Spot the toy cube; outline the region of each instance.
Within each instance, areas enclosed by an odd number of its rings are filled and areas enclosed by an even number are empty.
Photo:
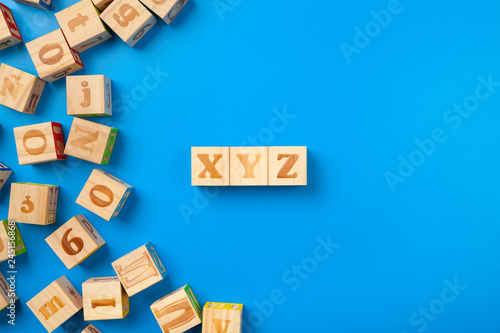
[[[68,269],[70,269],[78,265],[86,259],[106,243],[92,225],[83,214],[73,217],[45,239],[48,244]]]
[[[242,333],[242,322],[243,304],[223,303],[207,302],[203,309],[202,333]]]
[[[105,171],[98,169],[94,169],[82,190],[76,201],[76,203],[80,205],[108,221],[112,218],[118,216],[125,202],[129,196],[133,188],[133,187]]]
[[[58,29],[26,44],[26,46],[40,78],[48,82],[54,82],[85,67],[84,66],[78,53],[71,48],[70,47],[61,29]]]
[[[29,114],[34,114],[42,93],[46,82],[35,76],[5,64],[0,64],[0,104],[4,105],[17,111]]]
[[[20,33],[12,14],[12,13],[8,7],[0,3],[0,11],[2,15],[0,15],[0,51],[14,45],[22,42],[23,40]]]
[[[22,182],[24,183],[11,183],[11,192],[9,208],[8,220],[20,223],[43,225],[51,224],[55,222],[57,206],[58,190],[58,186]]]
[[[63,276],[53,282],[29,301],[27,303],[28,306],[48,332],[52,332],[80,310],[83,307],[82,298],[77,290],[65,276]]]
[[[202,322],[202,311],[189,285],[186,285],[161,298],[155,302],[150,307],[159,325],[164,333],[179,333],[184,332]]]
[[[64,156],[64,141],[61,123],[49,122],[44,123],[19,127],[14,127],[14,133],[18,157],[20,165],[34,164],[67,159],[65,154]]]
[[[4,275],[0,272],[0,311],[6,309],[9,305],[14,304],[17,299],[18,301],[18,297],[14,290],[11,290],[9,281],[6,279]]]
[[[98,320],[123,319],[129,312],[129,297],[125,291],[118,277],[105,277],[101,278],[93,278],[89,279],[82,284],[84,317],[85,321]]]
[[[2,189],[5,184],[12,173],[12,170],[5,165],[1,163],[0,164],[0,190]]]
[[[301,147],[294,146],[290,147],[269,147],[269,185],[307,185],[307,147]]]
[[[228,186],[230,183],[230,151],[229,147],[191,147],[191,154],[192,186]]]
[[[94,325],[91,324],[85,328],[81,333],[101,333],[101,331],[97,329]]]
[[[160,17],[165,23],[170,24],[183,7],[187,2],[189,0],[141,0],[142,3],[147,7],[154,13]]]
[[[12,0],[18,3],[30,6],[47,10],[50,10],[51,0]]]
[[[55,16],[67,40],[70,47],[77,52],[83,52],[111,38],[112,36],[107,30],[99,17],[99,12],[94,6],[91,0],[83,0],[55,14]]]
[[[73,116],[85,117],[94,116],[108,116],[112,115],[112,104],[111,81],[109,78],[103,75],[87,75],[83,76],[69,76],[66,78],[67,102],[67,114]]]
[[[144,245],[113,262],[112,265],[128,295],[132,296],[143,290],[164,279],[167,275],[166,270],[158,257],[154,248],[151,242]]]
[[[4,261],[15,256],[20,255],[27,252],[24,242],[15,222],[6,220],[2,220],[4,221],[0,221],[0,262]]]
[[[268,147],[230,147],[230,186],[239,185],[247,186],[252,185],[268,185]]]
[[[157,22],[153,15],[137,0],[114,0],[100,15],[101,18],[116,34],[130,46],[133,47]]]
[[[91,162],[102,165],[108,164],[115,142],[118,131],[117,129],[79,118],[74,118],[71,127],[64,153],[71,156]]]

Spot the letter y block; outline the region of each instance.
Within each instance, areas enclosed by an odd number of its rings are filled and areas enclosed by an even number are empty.
[[[192,186],[228,186],[230,183],[230,151],[229,147],[191,147],[191,160],[192,168],[191,172],[192,178]]]

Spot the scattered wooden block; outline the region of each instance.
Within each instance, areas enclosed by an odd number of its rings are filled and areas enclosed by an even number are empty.
[[[1,163],[0,164],[0,190],[2,189],[5,184],[12,173],[12,170],[5,165]]]
[[[28,306],[48,332],[52,332],[80,310],[83,306],[81,296],[77,290],[65,276],[63,276],[56,280],[29,301],[27,303]]]
[[[80,205],[108,221],[118,215],[131,192],[133,187],[105,171],[98,169],[94,169],[82,190],[76,201],[76,203]]]
[[[30,6],[47,10],[50,10],[51,0],[12,0],[18,3]]]
[[[69,76],[66,78],[67,102],[67,114],[73,116],[85,117],[94,116],[112,116],[112,103],[111,80],[107,77],[103,75],[86,75],[84,76]]]
[[[1,311],[7,308],[10,304],[14,304],[17,299],[18,301],[18,297],[14,290],[13,292],[10,288],[10,284],[3,274],[0,271],[0,311]]]
[[[79,118],[74,118],[67,141],[64,153],[67,155],[71,156],[101,165],[105,165],[109,163],[109,160],[113,150],[118,130],[114,128]]]
[[[34,164],[67,159],[64,153],[64,141],[61,123],[51,122],[47,122],[45,123],[37,124],[19,127],[14,127],[14,133],[18,157],[20,165]]]
[[[29,114],[34,114],[42,93],[46,82],[35,76],[5,64],[0,64],[0,104],[4,105],[17,111]]]
[[[223,303],[207,302],[203,309],[202,333],[242,333],[242,324],[243,304]]]
[[[129,297],[123,288],[119,278],[115,276],[116,277],[111,277],[93,278],[89,279],[82,284],[83,301],[84,317],[85,321],[99,320],[122,319],[126,317],[129,312]]]
[[[17,256],[27,252],[24,242],[17,226],[14,221],[2,220],[4,221],[0,221],[0,262],[5,261],[14,256]],[[10,246],[8,243],[12,243]],[[13,245],[13,248],[10,247]]]
[[[85,328],[81,333],[102,333],[101,331],[97,329],[94,325],[91,324]]]
[[[307,185],[307,147],[291,146],[293,147],[269,147],[269,185]]]
[[[48,237],[45,240],[55,253],[68,269],[70,269],[78,265],[86,259],[106,243],[97,231],[83,214],[81,214],[73,217]]]
[[[113,37],[108,31],[100,19],[99,14],[91,0],[83,0],[55,14],[55,16],[67,40],[70,47],[77,52],[81,53]]]
[[[92,1],[94,5],[98,10],[102,12],[103,11],[114,1],[112,0],[92,0]]]
[[[48,82],[54,82],[85,67],[84,66],[78,53],[70,47],[61,29],[58,29],[26,44],[26,46],[40,78]]]
[[[24,223],[42,225],[47,225],[55,222],[57,206],[58,190],[58,186],[32,183],[12,183],[8,218],[9,221],[14,221],[18,223]]]
[[[164,333],[179,333],[184,332],[202,322],[202,311],[189,285],[186,285],[161,298],[155,302],[150,307],[159,325]]]
[[[133,47],[157,22],[153,15],[137,0],[114,0],[100,15],[101,18],[116,34],[130,46]]]
[[[239,185],[237,186],[262,185],[268,185],[268,147],[230,147],[230,185],[232,186]]]
[[[230,183],[230,151],[229,147],[191,147],[192,179],[192,186],[228,186]]]
[[[0,11],[2,15],[0,15],[0,51],[17,44],[23,42],[23,40],[12,13],[8,7],[0,3]]]
[[[113,262],[112,265],[128,295],[132,296],[145,289],[162,280],[167,276],[167,272],[156,253],[152,243],[150,242],[144,245]]]
[[[142,3],[147,7],[154,13],[160,17],[165,23],[170,24],[187,2],[189,0],[141,0]]]

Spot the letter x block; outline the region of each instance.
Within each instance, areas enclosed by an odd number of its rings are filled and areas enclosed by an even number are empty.
[[[86,75],[82,76],[69,76],[66,78],[67,100],[67,114],[73,116],[85,117],[96,116],[108,116],[112,115],[112,103],[111,80],[107,77],[103,75]]]
[[[184,332],[202,322],[202,311],[189,285],[186,285],[161,298],[155,302],[150,307],[159,325],[164,333],[179,333]]]
[[[0,104],[4,105],[17,111],[29,114],[34,114],[42,93],[46,82],[35,76],[5,64],[0,64]]]
[[[307,185],[307,147],[301,147],[269,147],[269,185]]]
[[[50,10],[51,0],[12,0],[18,3],[30,6],[47,10]]]
[[[219,333],[223,332],[228,333],[242,333],[242,324],[243,304],[223,303],[207,302],[203,309],[203,316],[202,333]]]
[[[180,11],[187,2],[189,0],[140,0],[146,6],[154,13],[160,17],[165,23],[170,24]]]
[[[91,324],[85,328],[81,333],[102,333],[101,331],[97,329],[94,325]]]
[[[82,284],[84,317],[85,321],[99,320],[122,319],[126,317],[129,312],[129,297],[123,288],[119,278],[115,276],[116,277],[90,278]]]
[[[113,150],[118,130],[114,128],[79,118],[74,118],[67,141],[64,153],[68,155],[102,165],[108,164]]]
[[[22,42],[23,40],[20,33],[13,16],[9,8],[1,3],[0,4],[0,13],[3,15],[0,15],[0,51],[14,45]]]
[[[124,41],[130,46],[133,47],[157,22],[153,15],[137,0],[114,0],[100,16],[103,21]]]
[[[58,190],[58,186],[32,183],[11,183],[11,191],[8,220],[17,222],[18,223],[24,223],[42,225],[47,225],[55,222],[57,206]]]
[[[144,245],[113,262],[112,265],[128,295],[132,296],[162,280],[167,276],[167,272],[156,253],[156,252],[151,242]]]
[[[77,52],[83,52],[111,38],[111,34],[106,29],[99,17],[99,12],[94,6],[91,0],[83,0],[55,14],[57,20],[71,48]]]
[[[58,29],[26,44],[26,46],[40,78],[48,82],[53,82],[77,71],[85,67],[84,66],[78,53],[70,47],[61,29]]]
[[[2,189],[5,184],[12,173],[12,170],[5,165],[1,163],[0,164],[0,190]]]
[[[70,269],[78,265],[86,259],[106,243],[85,216],[82,214],[73,217],[45,239],[48,244],[68,269]]]
[[[131,192],[133,187],[105,171],[98,169],[94,169],[77,199],[76,203],[80,205],[108,221],[118,215]]]
[[[230,183],[230,151],[229,147],[192,147],[191,152],[192,174],[192,186],[228,186]]]
[[[19,127],[14,127],[14,133],[18,157],[20,165],[34,164],[60,160],[66,159],[66,155],[64,155],[64,141],[61,123],[50,122],[38,124]]]
[[[18,228],[15,222],[6,220],[2,220],[4,221],[0,221],[0,262],[4,261],[15,255],[15,256],[20,255],[27,252],[25,245]],[[8,244],[11,243],[14,247],[12,250]]]
[[[17,295],[14,291],[10,291],[10,284],[3,274],[0,271],[0,311],[4,310],[5,308],[11,304],[14,304],[17,299],[18,301],[18,297]]]
[[[230,185],[233,186],[243,185],[247,186],[264,185],[268,185],[268,147],[230,147]]]
[[[82,298],[77,290],[65,276],[62,276],[44,289],[27,303],[28,306],[48,332],[52,332],[80,310],[83,306]]]

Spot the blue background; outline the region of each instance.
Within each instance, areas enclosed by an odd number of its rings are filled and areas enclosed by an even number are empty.
[[[76,74],[105,74],[113,80],[114,117],[99,120],[120,130],[110,164],[103,168],[135,187],[118,219],[107,222],[74,203],[95,164],[73,159],[33,166],[18,166],[12,127],[51,121],[61,122],[66,137],[73,119],[66,115],[65,80],[47,85],[35,115],[25,115],[0,106],[0,160],[15,171],[0,194],[0,215],[7,218],[10,182],[26,181],[60,185],[57,222],[50,226],[19,225],[29,252],[17,258],[19,306],[14,330],[2,313],[0,331],[45,331],[25,303],[54,280],[65,274],[79,289],[86,278],[114,275],[110,262],[151,240],[169,273],[167,279],[131,298],[131,313],[123,320],[94,322],[104,332],[161,332],[149,308],[153,301],[188,282],[201,305],[208,301],[245,303],[246,332],[497,332],[500,328],[499,202],[500,172],[500,90],[498,86],[465,117],[448,118],[454,105],[472,101],[481,77],[500,82],[500,3],[491,0],[445,3],[422,0],[403,0],[383,26],[373,23],[373,14],[390,6],[391,0],[327,2],[240,0],[191,0],[170,26],[158,24],[132,49],[116,37],[82,54],[85,69]],[[190,186],[190,146],[227,146],[242,145],[308,145],[308,187],[260,187],[194,188]],[[78,267],[68,271],[43,240],[72,216],[83,212],[108,243]],[[58,28],[53,14],[75,2],[54,0],[51,13],[4,0],[12,10],[26,43]],[[24,45],[0,52],[0,61],[36,75],[35,69]],[[80,332],[84,327],[81,311],[56,332]],[[318,245],[329,238],[337,247],[321,261],[314,259]],[[162,72],[155,89],[147,91],[142,84],[152,70]],[[433,131],[441,129],[445,142],[429,144]],[[387,171],[396,176],[401,167],[400,181],[391,185],[386,179]],[[406,170],[399,165],[411,157],[418,165]],[[356,37],[357,29],[371,28],[368,38]],[[428,154],[421,153],[415,140],[428,143]],[[348,44],[358,49],[348,57],[341,49]],[[274,119],[283,112],[290,114],[285,122]],[[447,285],[455,283],[462,287],[453,294]]]

